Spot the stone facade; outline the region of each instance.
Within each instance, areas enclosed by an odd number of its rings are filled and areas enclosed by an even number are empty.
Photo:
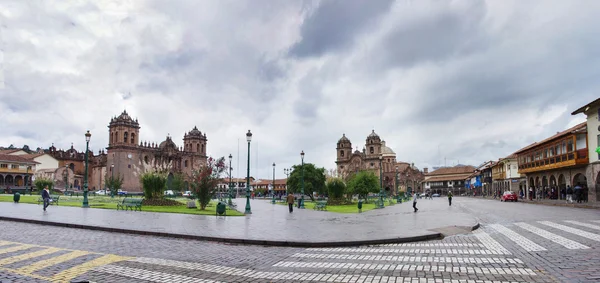
[[[96,156],[89,150],[88,155],[88,189],[93,190],[104,189],[106,178],[112,176],[123,176],[122,190],[130,192],[141,192],[140,177],[143,173],[150,171],[159,171],[168,172],[171,179],[173,173],[183,173],[186,177],[191,176],[192,172],[206,164],[207,158],[206,153],[207,139],[206,134],[203,134],[195,127],[183,136],[183,146],[178,147],[169,135],[162,143],[139,142],[140,129],[139,122],[132,119],[125,110],[121,115],[112,118],[108,126],[109,144],[106,151],[101,149]],[[72,145],[70,150],[57,150],[53,145],[45,152],[51,155],[59,161],[59,168],[69,167],[74,179],[70,185],[75,188],[79,187],[83,188],[83,183],[85,172],[85,153],[76,151]],[[56,176],[57,184],[61,182],[60,171]]]
[[[203,134],[195,127],[183,136],[183,147],[178,147],[169,135],[162,143],[139,142],[139,133],[140,127],[138,121],[133,119],[124,111],[121,115],[112,119],[109,125],[109,144],[107,148],[106,163],[100,162],[100,167],[105,166],[108,170],[100,170],[96,173],[124,177],[122,189],[129,192],[141,192],[140,177],[143,173],[150,171],[167,171],[171,177],[173,173],[182,173],[186,176],[191,176],[193,171],[197,170],[206,164],[207,160],[206,151],[207,139],[206,134]]]
[[[386,146],[386,142],[381,139],[373,130],[367,138],[362,151],[357,148],[353,153],[352,148],[352,142],[344,135],[338,140],[336,150],[337,150],[336,159],[337,171],[342,178],[345,178],[360,171],[370,171],[379,177],[381,168],[383,179],[383,185],[386,191],[393,191],[396,187],[396,177],[398,180],[398,186],[402,188],[402,185],[409,186],[418,187],[423,178],[423,174],[415,167],[405,162],[397,162],[395,152],[390,148]]]
[[[573,187],[578,184],[583,184],[586,182],[586,172],[587,166],[575,167],[563,168],[555,170],[551,170],[528,173],[526,176],[527,188],[541,189],[546,188],[557,188],[559,191],[567,186]],[[525,195],[529,198],[529,189],[526,189]],[[592,200],[591,195],[588,200]]]

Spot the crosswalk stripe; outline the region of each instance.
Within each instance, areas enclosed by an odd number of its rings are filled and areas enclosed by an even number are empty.
[[[555,223],[548,221],[537,221],[540,223],[544,225],[548,226],[561,230],[589,239],[600,242],[600,235],[595,234],[585,231],[567,226]]]
[[[424,265],[407,265],[385,264],[356,263],[342,262],[299,262],[281,261],[272,266],[274,267],[297,268],[314,268],[337,269],[351,269],[374,270],[405,271],[443,272],[474,274],[496,274],[519,275],[537,275],[534,271],[528,268],[503,268],[483,267],[479,268],[450,266]]]
[[[587,223],[585,223],[577,221],[564,221],[568,223],[577,225],[593,229],[598,230],[600,230],[600,226]]]
[[[24,254],[6,258],[2,259],[0,259],[0,266],[9,264],[38,257],[50,254],[55,253],[61,250],[62,249],[51,247],[43,250],[38,251]]]
[[[515,223],[515,225],[535,234],[565,247],[569,249],[589,249],[589,247],[572,240],[566,238],[558,235],[536,227],[526,223]]]
[[[421,282],[419,278],[413,277],[380,276],[351,274],[350,275],[340,274],[297,272],[261,271],[231,267],[200,263],[186,262],[171,260],[151,258],[136,258],[129,261],[135,262],[180,268],[234,276],[246,277],[256,279],[279,280],[291,282],[304,281],[309,281],[348,282]],[[508,281],[493,281],[496,283],[508,283]],[[451,282],[448,278],[445,282]]]
[[[154,282],[183,282],[206,283],[222,283],[219,281],[217,281],[186,276],[161,272],[154,271],[135,268],[113,265],[106,265],[95,268],[94,271],[95,271],[117,275],[132,278]]]
[[[499,224],[491,224],[490,227],[491,227],[508,238],[515,243],[520,246],[527,251],[545,251],[545,248],[538,245],[530,240],[515,232]]]
[[[474,249],[470,250],[458,249],[393,249],[371,248],[312,248],[311,251],[330,252],[339,252],[362,253],[399,253],[432,254],[449,254],[472,255],[482,255],[497,254],[497,252],[489,250],[483,249]]]
[[[290,257],[299,258],[328,259],[357,260],[360,261],[386,261],[401,262],[446,263],[462,263],[485,264],[523,264],[522,260],[516,258],[472,257],[421,257],[415,256],[369,255],[341,254],[325,254],[303,253],[296,253]]]
[[[22,274],[30,274],[34,272],[54,265],[71,260],[84,255],[90,254],[90,252],[76,250],[69,253],[58,256],[53,258],[40,261],[34,263],[17,269]]]
[[[95,259],[73,267],[66,270],[60,272],[52,276],[50,281],[55,282],[68,282],[78,276],[83,274],[96,267],[130,259],[132,257],[126,257],[108,254]]]
[[[33,245],[25,244],[20,244],[20,245],[12,247],[4,248],[5,249],[0,249],[0,254],[10,253],[13,252],[28,249],[35,247],[37,246]]]
[[[510,252],[495,240],[488,234],[482,230],[478,229],[473,232],[473,233],[484,246],[495,254],[511,254]]]
[[[469,243],[441,243],[435,244],[425,243],[421,244],[409,243],[396,243],[392,244],[383,244],[375,245],[375,247],[485,247],[481,244]]]

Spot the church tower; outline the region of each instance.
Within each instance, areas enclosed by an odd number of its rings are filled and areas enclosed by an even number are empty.
[[[185,156],[182,161],[182,171],[190,175],[191,175],[193,171],[199,169],[202,165],[206,164],[207,156],[206,157],[207,145],[207,139],[206,134],[202,134],[195,126],[192,130],[185,134],[183,139],[184,143],[184,152],[191,154]]]
[[[372,133],[367,137],[365,146],[366,148],[366,152],[367,158],[379,158],[382,152],[382,142],[380,137],[372,129]]]
[[[139,187],[139,177],[135,169],[140,160],[139,147],[139,131],[140,127],[138,121],[131,118],[125,110],[117,117],[112,118],[108,126],[109,130],[109,144],[107,148],[107,164],[107,176],[122,177],[123,179],[122,189],[125,191],[131,191]]]
[[[343,133],[343,136],[338,140],[337,145],[337,161],[340,162],[348,161],[350,158],[352,154],[352,145],[350,140]]]

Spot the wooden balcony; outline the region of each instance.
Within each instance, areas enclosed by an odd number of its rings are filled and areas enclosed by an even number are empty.
[[[29,171],[26,169],[20,169],[4,168],[0,168],[0,173],[7,174],[31,174],[33,173],[31,169]]]
[[[564,168],[579,165],[589,164],[589,158],[587,152],[587,148],[574,151],[566,154],[554,156],[524,164],[519,164],[519,168],[518,172],[521,174],[525,174],[535,172]]]

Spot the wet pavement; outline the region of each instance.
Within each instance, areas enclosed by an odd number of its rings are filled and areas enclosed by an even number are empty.
[[[458,206],[449,207],[444,199],[418,200],[419,212],[414,214],[411,202],[387,206],[383,209],[372,210],[358,214],[344,214],[321,211],[295,209],[293,213],[289,213],[287,206],[271,204],[269,200],[255,199],[251,201],[253,215],[234,217],[127,211],[54,206],[43,212],[41,206],[33,204],[0,203],[0,219],[41,224],[140,234],[253,244],[288,246],[334,246],[402,242],[439,238],[444,233],[456,233],[455,227],[460,227],[467,231],[478,225],[476,219]],[[243,211],[246,199],[237,199],[238,209]]]

